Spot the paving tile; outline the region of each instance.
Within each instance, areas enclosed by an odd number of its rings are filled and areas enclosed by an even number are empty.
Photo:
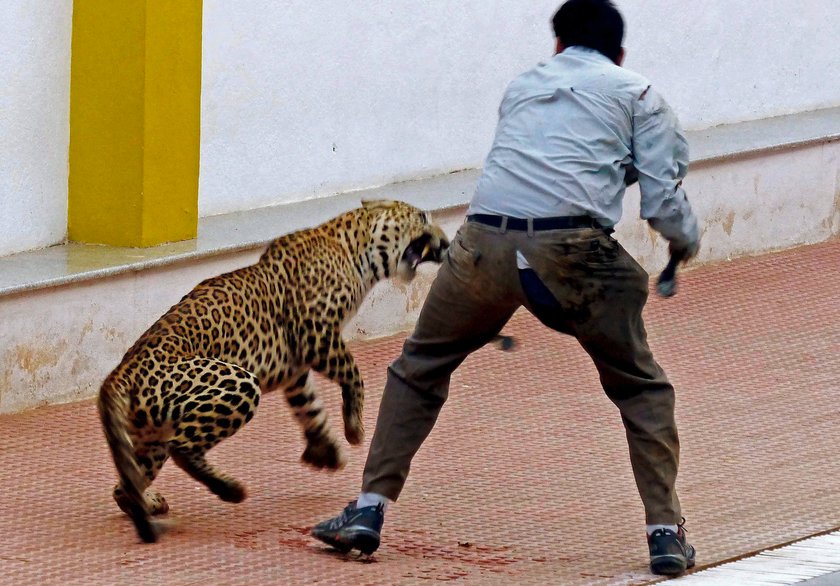
[[[252,424],[212,452],[213,462],[247,484],[250,498],[238,506],[221,502],[169,463],[156,484],[169,501],[174,528],[156,545],[139,545],[132,527],[109,497],[115,476],[92,401],[0,417],[0,584],[432,584],[644,584],[656,578],[647,573],[642,507],[634,485],[619,415],[601,391],[593,366],[574,340],[549,331],[520,311],[505,330],[519,340],[518,350],[506,353],[489,346],[472,355],[453,376],[450,398],[432,435],[417,456],[403,497],[388,512],[381,549],[369,560],[337,554],[307,537],[311,525],[338,512],[358,491],[366,446],[348,449],[350,464],[337,474],[311,470],[298,463],[304,442],[279,393],[266,396]],[[683,460],[678,485],[700,567],[840,526],[836,446],[840,438],[840,242],[834,242],[704,267],[682,274],[679,295],[666,301],[652,296],[645,315],[654,353],[676,385]],[[372,433],[387,364],[397,356],[405,334],[352,346],[368,386],[366,428]],[[321,378],[317,383],[336,424],[340,422],[339,391]]]

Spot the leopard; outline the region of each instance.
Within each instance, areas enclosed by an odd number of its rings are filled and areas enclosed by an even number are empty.
[[[170,511],[166,499],[150,486],[168,459],[222,500],[236,504],[247,498],[245,486],[207,461],[207,451],[233,435],[254,417],[263,393],[282,390],[305,441],[302,462],[319,469],[340,469],[347,461],[311,379],[313,370],[340,386],[344,435],[349,444],[359,444],[364,439],[363,412],[365,391],[362,376],[341,332],[376,283],[390,278],[409,283],[422,262],[442,263],[450,240],[427,212],[399,200],[372,200],[319,225],[280,236],[268,244],[256,263],[200,282],[138,338],[100,387],[97,409],[118,477],[112,496],[121,510],[129,516],[142,542],[156,542],[168,524],[158,517]]]

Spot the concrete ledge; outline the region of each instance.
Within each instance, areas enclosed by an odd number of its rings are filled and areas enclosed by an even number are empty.
[[[691,152],[691,162],[694,166],[778,151],[787,149],[831,142],[840,139],[840,107],[836,107],[795,114],[719,126],[687,133]]]
[[[468,202],[480,174],[479,170],[467,170],[426,179],[395,184],[372,189],[339,194],[328,198],[322,198],[199,219],[198,238],[147,248],[126,248],[70,243],[0,258],[0,296],[94,279],[258,248],[280,235],[316,225],[343,212],[358,206],[361,199],[401,199],[428,210],[450,209]]]
[[[427,210],[444,210],[466,205],[471,197],[481,170],[463,170],[439,176],[340,194],[334,196],[200,219],[198,237],[193,240],[140,249],[76,244],[72,243],[0,258],[0,296],[110,276],[261,247],[277,236],[314,225],[358,205],[361,199],[401,199]],[[721,126],[687,133],[692,153],[692,166],[701,166],[788,149],[828,143],[840,139],[840,107]]]

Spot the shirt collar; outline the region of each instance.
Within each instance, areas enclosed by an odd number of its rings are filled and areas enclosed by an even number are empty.
[[[614,63],[613,61],[595,49],[579,45],[574,45],[569,47],[568,47],[561,53],[557,56],[563,56],[565,55],[579,57],[603,61],[609,63]]]

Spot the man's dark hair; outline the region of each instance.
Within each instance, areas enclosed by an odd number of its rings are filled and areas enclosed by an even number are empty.
[[[587,47],[598,51],[615,62],[620,55],[624,31],[624,22],[620,13],[610,0],[568,0],[559,9],[553,18],[553,26],[556,37],[567,47],[578,45]]]

